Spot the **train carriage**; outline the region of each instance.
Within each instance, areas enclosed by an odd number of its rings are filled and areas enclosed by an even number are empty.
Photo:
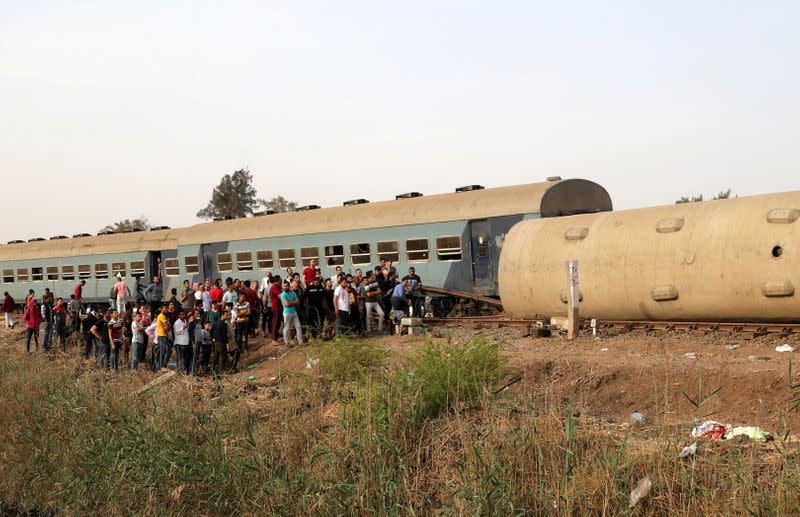
[[[106,302],[116,271],[122,271],[133,291],[135,281],[145,286],[160,269],[164,277],[165,296],[185,279],[198,282],[206,278],[262,278],[267,271],[284,276],[289,266],[298,272],[313,259],[317,259],[326,277],[333,275],[337,264],[347,271],[372,269],[381,259],[391,260],[402,274],[412,265],[427,285],[496,297],[499,253],[505,235],[519,220],[604,211],[612,209],[609,193],[598,184],[583,179],[555,180],[540,183],[487,189],[476,185],[459,189],[454,193],[424,196],[411,193],[390,201],[370,203],[361,200],[330,208],[307,207],[297,212],[264,215],[195,225],[188,228],[7,245],[0,247],[0,268],[4,272],[3,287],[21,300],[31,287],[39,293],[47,286],[58,295],[67,296],[79,279],[87,280],[84,299]],[[36,280],[30,273],[36,267]]]

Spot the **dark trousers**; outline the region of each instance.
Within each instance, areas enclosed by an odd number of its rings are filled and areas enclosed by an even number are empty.
[[[313,307],[313,306],[308,309],[307,314],[307,325],[311,336],[316,338],[320,335],[322,327],[322,319],[323,309],[320,307]]]
[[[94,344],[94,339],[95,341],[94,335],[90,332],[83,332],[84,346],[84,350],[83,357],[88,360],[92,351]]]
[[[29,354],[30,350],[30,345],[31,339],[33,336],[35,343],[35,349],[38,353],[39,347],[39,338],[38,340],[39,332],[39,328],[38,326],[34,328],[27,328],[26,335],[26,350]]]
[[[188,345],[176,345],[176,359],[178,370],[178,372],[188,374],[192,372],[192,359],[193,353],[192,346],[187,344]]]
[[[208,370],[210,364],[212,353],[212,348],[213,348],[211,343],[205,343],[200,345],[200,353],[201,357],[200,359],[200,363],[204,371]]]
[[[268,328],[271,334],[272,329],[271,325],[272,319],[272,313],[271,309],[267,306],[265,306],[262,313],[261,318],[261,326],[262,334],[266,336],[267,332]]]
[[[272,322],[271,333],[273,341],[279,341],[281,336],[280,335],[280,330],[283,319],[282,313],[282,309],[279,305],[278,307],[272,307]]]
[[[235,331],[235,336],[236,342],[240,349],[247,351],[249,334],[250,330],[250,321],[237,321]]]
[[[227,351],[227,343],[221,343],[215,341],[213,345],[213,351],[211,357],[211,367],[215,373],[221,374],[227,367],[228,352]]]
[[[350,332],[351,328],[350,317],[349,311],[344,311],[340,310],[337,315],[337,333],[342,334]]]

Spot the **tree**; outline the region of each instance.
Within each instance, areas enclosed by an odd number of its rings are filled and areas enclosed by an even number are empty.
[[[106,226],[100,230],[101,234],[103,232],[111,231],[115,233],[120,233],[139,230],[148,230],[151,226],[147,218],[143,216],[135,219],[125,219]]]
[[[237,218],[252,214],[257,205],[256,190],[252,185],[253,177],[249,170],[241,169],[231,174],[226,174],[212,192],[212,196],[208,206],[197,213],[197,217],[205,219],[230,218]]]
[[[732,189],[728,187],[728,189],[724,191],[721,191],[712,199],[717,200],[724,199],[728,199],[730,198],[732,193]]]
[[[699,202],[703,201],[703,195],[701,194],[698,196],[694,196],[686,197],[688,196],[683,196],[678,200],[674,203],[677,204],[682,204],[686,203]]]
[[[265,209],[274,211],[275,213],[295,211],[297,207],[297,202],[289,201],[280,195],[269,200],[263,199],[264,198],[257,200]]]
[[[703,201],[703,195],[701,194],[698,196],[683,196],[674,203],[677,204],[681,204],[686,203],[699,202]],[[729,189],[720,191],[717,195],[713,197],[713,200],[728,199],[732,196],[732,188],[727,188]]]

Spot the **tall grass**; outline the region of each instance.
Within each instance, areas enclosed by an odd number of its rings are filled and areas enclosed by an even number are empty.
[[[628,435],[619,428],[607,429],[565,407],[545,407],[539,397],[529,393],[521,397],[495,392],[507,373],[498,345],[487,341],[440,344],[430,342],[408,357],[386,359],[386,353],[349,345],[319,349],[320,367],[308,373],[281,372],[277,392],[269,396],[234,381],[163,385],[137,397],[133,392],[149,379],[133,375],[109,377],[81,366],[78,360],[52,360],[38,356],[24,359],[0,351],[0,508],[69,514],[221,515],[254,514],[303,515],[522,515],[791,514],[800,512],[800,472],[794,442],[781,440],[780,453],[764,448],[702,443],[704,452],[693,463],[678,459],[681,441],[672,436],[647,436],[647,430]],[[653,492],[631,512],[627,509],[628,492],[644,474],[653,480]],[[358,362],[359,374],[350,376],[341,365]]]

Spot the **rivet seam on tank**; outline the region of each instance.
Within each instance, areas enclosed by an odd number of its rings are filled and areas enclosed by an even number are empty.
[[[767,216],[767,222],[774,224],[792,224],[800,218],[800,210],[792,208],[783,208],[781,209],[776,209],[770,210]]]
[[[762,292],[765,297],[790,297],[794,295],[795,289],[791,281],[787,280],[783,281],[771,281],[765,282],[762,286]]]
[[[669,301],[678,299],[679,295],[677,288],[673,285],[662,285],[660,286],[656,286],[652,289],[651,294],[651,298],[655,301]]]
[[[656,229],[657,233],[671,233],[680,231],[684,225],[684,217],[671,217],[660,220],[657,224]]]
[[[569,290],[567,289],[562,289],[560,292],[560,299],[562,303],[567,304],[569,299]],[[579,302],[583,302],[583,296],[582,292],[580,288],[578,288],[578,294]]]
[[[565,233],[565,239],[569,241],[577,241],[585,239],[587,236],[589,231],[588,227],[582,226],[584,227],[572,227],[568,229]]]

